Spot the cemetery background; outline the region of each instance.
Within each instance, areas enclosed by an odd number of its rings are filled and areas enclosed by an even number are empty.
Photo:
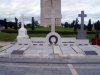
[[[18,25],[19,27],[21,25],[19,24],[20,25],[17,24],[18,26],[17,26],[17,31],[16,28],[15,29],[16,25],[16,23],[10,22],[10,25],[13,25],[11,26],[9,26],[9,23],[8,21],[7,24],[8,28],[7,26],[8,29],[1,30],[3,31],[1,33],[0,31],[0,36],[1,34],[0,39],[2,41],[14,41],[16,38],[18,31],[18,27],[19,29]],[[56,32],[57,32],[63,37],[75,37],[77,36],[72,34],[76,34],[76,32],[79,31],[80,26],[77,30],[77,31],[75,31],[74,32],[75,28],[73,28],[73,23],[76,21],[74,21],[70,24],[67,23],[69,22],[65,22],[65,24],[62,24],[62,25],[61,27],[60,27],[56,27]],[[34,28],[36,29],[32,30],[32,25],[31,27],[32,24],[33,23],[25,25],[25,27],[26,27],[28,31],[28,35],[31,37],[38,37],[36,36],[41,37],[45,37],[47,33],[48,34],[50,31],[50,27],[46,27],[38,26]],[[84,30],[88,33],[90,34],[87,34],[87,38],[91,41],[93,37],[94,38],[96,35],[96,30],[100,30],[97,28],[100,28],[99,25],[100,25],[98,20],[95,24],[94,22],[94,29],[92,30],[91,29],[92,24],[90,23],[86,26],[88,27],[85,26],[85,29],[87,30]],[[35,25],[39,25],[37,21],[34,21],[37,22],[33,24]],[[0,24],[4,23],[3,22],[3,20],[0,20]],[[90,29],[91,30],[90,32],[89,29],[86,29],[87,28],[89,27],[90,25]],[[62,27],[63,25],[64,26],[66,27]],[[5,26],[5,25],[6,24],[2,25]],[[9,34],[10,32],[11,34],[12,35]],[[79,23],[78,25],[80,25]],[[7,37],[9,38],[6,38]]]

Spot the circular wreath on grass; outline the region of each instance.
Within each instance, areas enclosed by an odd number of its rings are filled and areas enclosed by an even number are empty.
[[[54,37],[56,40],[54,43],[54,44],[57,44],[58,40],[58,37],[54,35],[51,35],[49,38],[49,43],[52,44],[53,44],[53,42],[50,40]]]

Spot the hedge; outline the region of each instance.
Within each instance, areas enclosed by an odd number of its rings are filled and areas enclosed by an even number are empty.
[[[28,34],[47,34],[51,32],[49,31],[38,31],[28,30]],[[79,32],[70,31],[64,32],[66,31],[58,31],[56,32],[63,35],[68,34],[77,34]],[[16,30],[2,30],[2,32],[9,33],[13,33],[18,34],[18,31]],[[90,31],[92,32],[88,31],[87,34],[96,34],[96,32]]]

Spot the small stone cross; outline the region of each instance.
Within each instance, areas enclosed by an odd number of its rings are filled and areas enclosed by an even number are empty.
[[[84,17],[87,17],[87,14],[84,14],[84,11],[81,11],[81,14],[78,15],[78,17],[81,17],[81,31],[84,31]]]

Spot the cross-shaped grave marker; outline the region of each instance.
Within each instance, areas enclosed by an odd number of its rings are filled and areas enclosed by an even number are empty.
[[[87,17],[87,14],[84,14],[84,11],[82,11],[80,12],[82,13],[77,16],[81,17],[81,31],[84,31],[84,17]]]
[[[87,14],[84,14],[84,11],[81,11],[81,14],[78,14],[78,17],[81,17],[81,29],[79,33],[78,31],[78,37],[76,38],[81,39],[86,39],[86,32],[84,32],[84,17],[87,17]]]

